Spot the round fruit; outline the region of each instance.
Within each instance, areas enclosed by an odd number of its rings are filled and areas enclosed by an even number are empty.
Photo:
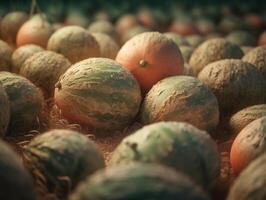
[[[108,35],[114,39],[118,39],[116,38],[118,37],[115,29],[112,24],[108,21],[104,20],[97,20],[90,24],[89,28],[88,26],[88,31],[92,33],[103,33]]]
[[[196,28],[200,34],[206,35],[214,32],[216,28],[216,26],[213,21],[207,18],[203,18],[198,20],[197,20],[195,24]]]
[[[44,50],[43,48],[37,45],[32,44],[28,44],[20,47],[16,49],[12,55],[12,65],[13,63],[12,69],[11,71],[15,73],[19,73],[20,69],[23,65],[26,60],[34,54],[36,53]]]
[[[150,9],[146,7],[141,7],[143,8],[140,8],[137,14],[137,18],[140,23],[141,24],[146,27],[150,29],[151,30],[155,30],[159,28],[158,25],[159,25],[158,23],[158,19],[156,19],[156,17],[153,11]]]
[[[266,199],[266,192],[265,188],[266,182],[266,170],[265,172],[266,164],[266,153],[264,153],[264,154],[260,156],[252,162],[250,164],[240,175],[235,181],[233,185],[230,190],[227,200],[234,200],[238,199],[245,200],[262,200]]]
[[[166,165],[186,174],[199,184],[207,188],[211,188],[213,185],[219,173],[220,166],[219,155],[215,142],[211,138],[205,131],[202,131],[189,124],[180,122],[161,122],[146,126],[145,126],[137,131],[133,134],[123,139],[114,152],[111,159],[111,165],[122,163],[129,163],[133,161],[152,163],[158,163]]]
[[[130,15],[131,14],[127,15],[124,15],[119,18],[116,23],[116,31],[121,35],[123,35],[125,31],[139,24],[136,17],[134,15]]]
[[[197,79],[193,77],[187,76],[174,76],[162,80],[155,85],[153,87],[146,96],[144,100],[141,114],[142,120],[145,124],[152,123],[160,121],[181,121],[189,123],[201,129],[210,131],[214,130],[219,121],[219,112],[218,103],[216,98],[209,88],[204,85]]]
[[[176,20],[175,21],[174,20],[170,26],[170,27],[169,31],[172,32],[179,33],[177,34],[184,35],[192,35],[197,33],[197,31],[192,21],[190,20]]]
[[[6,133],[10,118],[10,105],[8,97],[3,87],[0,84],[0,138],[2,138]]]
[[[36,53],[26,60],[20,70],[20,74],[28,79],[37,86],[41,88],[43,92],[45,97],[53,97],[55,86],[59,78],[71,65],[71,64],[63,55],[50,51],[42,51],[37,53]]]
[[[220,111],[224,113],[233,113],[243,108],[253,105],[259,104],[265,102],[265,97],[266,83],[265,79],[261,73],[254,66],[250,64],[237,59],[227,59],[214,62],[208,65],[202,70],[198,76],[199,79],[211,89],[217,98],[219,103]]]
[[[229,33],[226,38],[227,40],[240,46],[255,46],[256,44],[256,37],[251,34],[251,33],[244,31],[235,31],[230,33]]]
[[[40,46],[44,48],[46,48],[48,40],[52,34],[54,30],[53,31],[53,26],[47,22],[44,18],[44,16],[38,15],[36,15],[22,25],[17,34],[17,36],[16,40],[17,46],[22,46],[26,44],[35,44]]]
[[[12,73],[6,72],[0,72],[0,82],[4,88],[9,98],[10,103],[11,115],[8,131],[8,134],[12,135],[16,135],[25,134],[26,132],[36,128],[38,120],[37,120],[43,104],[43,99],[41,93],[36,86],[32,84],[29,80],[21,76]]]
[[[111,59],[103,58],[91,58],[77,63],[68,69],[65,74],[62,75],[59,81],[56,85],[55,96],[55,102],[62,112],[63,116],[69,120],[89,126],[93,128],[107,130],[111,130],[123,128],[131,123],[138,112],[141,100],[141,94],[139,86],[137,82],[132,75],[119,64]]]
[[[241,131],[237,136],[234,141],[231,150],[230,155],[230,159],[231,165],[233,169],[233,172],[237,175],[254,159],[264,152],[266,151],[266,118],[265,116],[251,122],[244,128]]]
[[[166,77],[181,74],[183,71],[183,58],[179,49],[177,45],[173,41],[162,34],[157,32],[147,32],[138,35],[134,37],[124,44],[118,53],[116,59],[116,61],[129,70],[135,77],[138,81],[140,85],[143,92],[147,92],[150,88],[160,80]]]
[[[2,141],[0,141],[0,184],[1,190],[0,195],[0,199],[5,200],[35,200],[36,198],[34,193],[34,189],[31,177],[23,166],[20,159],[7,144]]]
[[[164,37],[165,36],[170,39],[171,39],[179,46],[183,45],[184,46],[189,46],[189,44],[185,37],[176,33],[170,32],[166,32],[168,33],[164,33]]]
[[[81,184],[79,186],[70,198],[70,200],[99,200],[103,199],[108,200],[138,200],[142,199],[163,200],[174,200],[178,199],[195,200],[209,200],[209,197],[204,193],[200,187],[195,184],[187,177],[180,173],[176,172],[169,168],[156,164],[150,164],[133,163],[126,165],[114,166],[98,172]]]
[[[40,180],[44,183],[43,187],[49,192],[64,191],[69,191],[76,187],[79,182],[83,180],[88,176],[95,172],[95,171],[104,167],[104,160],[102,155],[95,144],[84,135],[81,134],[74,131],[61,129],[55,129],[37,136],[26,146],[24,148],[23,156],[25,165],[32,173],[36,181]],[[60,195],[68,195],[66,194],[57,194]]]
[[[109,35],[102,33],[92,33],[92,35],[96,40],[98,43],[100,47],[101,55],[101,57],[113,59],[115,59],[116,56],[119,50],[119,46],[118,45]]]
[[[232,43],[224,39],[220,38],[213,38],[215,39],[211,39],[207,40],[197,47],[192,54],[189,63],[192,67],[195,74],[197,74],[208,64],[212,62],[224,59],[235,58],[235,59],[240,58],[238,59],[242,58],[243,54],[242,50],[241,49],[238,45]]]
[[[67,58],[73,63],[92,57],[99,57],[100,55],[100,48],[97,42],[94,38],[89,32],[82,28],[77,26],[68,26],[62,28],[58,30],[53,34],[49,40],[48,44],[47,49],[62,54]]]
[[[120,38],[121,42],[120,41],[121,45],[122,45],[129,40],[135,36],[142,33],[147,32],[150,30],[148,29],[147,28],[140,25],[136,25],[136,26],[130,28],[124,32],[121,39]]]
[[[1,38],[11,45],[15,47],[16,43],[16,39],[17,33],[20,28],[28,18],[27,14],[23,12],[14,11],[16,12],[11,12],[6,15],[1,21]]]
[[[245,16],[245,22],[254,29],[259,29],[263,28],[264,24],[263,18],[261,16],[254,13],[251,13]]]
[[[188,63],[191,56],[194,50],[194,48],[190,46],[179,46],[181,52],[184,59],[185,63]]]
[[[262,32],[264,33],[261,33],[260,37],[259,35],[258,45],[262,46],[265,45],[266,45],[266,31]]]
[[[242,59],[245,62],[251,63],[253,65],[266,77],[266,46],[259,46],[249,51]]]
[[[0,41],[0,71],[9,71],[11,69],[12,65],[11,56],[12,58],[12,50],[10,46],[5,42],[1,40]]]
[[[189,35],[191,36],[187,36],[186,39],[189,45],[195,48],[196,47],[198,46],[205,41],[205,38],[203,36],[199,35]]]
[[[237,134],[238,133],[246,126],[253,121],[264,116],[266,116],[266,104],[259,104],[261,105],[256,105],[245,108],[236,113],[230,118],[229,125],[230,130],[233,134]]]
[[[219,28],[221,32],[225,33],[229,33],[235,30],[241,30],[243,27],[243,19],[242,21],[239,17],[232,15],[228,15],[230,16],[224,16],[226,17],[222,18],[221,22],[219,24]]]

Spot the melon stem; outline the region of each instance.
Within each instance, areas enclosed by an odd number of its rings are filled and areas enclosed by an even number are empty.
[[[140,67],[144,67],[142,68],[147,67],[145,66],[149,63],[144,59],[141,59],[139,62]]]

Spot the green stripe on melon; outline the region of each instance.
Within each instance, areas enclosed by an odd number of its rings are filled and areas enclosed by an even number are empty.
[[[141,93],[138,83],[132,75],[118,63],[110,59],[104,58],[91,58],[77,63],[67,70],[66,73],[62,75],[59,81],[56,85],[55,96],[55,102],[62,112],[63,116],[69,120],[77,123],[84,124],[90,127],[98,129],[109,130],[120,129],[130,124],[138,112],[141,100]]]
[[[217,100],[215,96],[208,87],[204,85],[197,79],[192,77],[186,76],[175,76],[166,78],[156,83],[146,96],[143,103],[142,112],[142,121],[146,124],[152,123],[160,121],[178,121],[187,122],[201,129],[205,130],[210,131],[214,130],[217,125],[219,121],[219,109]]]

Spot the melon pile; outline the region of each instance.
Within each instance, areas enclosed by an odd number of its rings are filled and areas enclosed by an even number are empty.
[[[206,3],[204,7],[199,3],[172,1],[167,4],[163,1],[145,1],[133,5],[131,1],[116,2],[94,1],[46,1],[21,2],[11,6],[7,3],[1,3],[0,8],[0,200],[194,200],[266,200],[266,172],[266,21],[264,9],[254,1],[220,5]]]

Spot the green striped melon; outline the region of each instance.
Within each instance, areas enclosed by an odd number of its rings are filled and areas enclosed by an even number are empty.
[[[132,164],[115,166],[96,172],[95,174],[80,185],[70,198],[70,200],[175,200],[179,199],[186,200],[209,200],[208,196],[198,185],[194,183],[187,177],[180,172],[176,172],[172,169],[167,167],[155,164],[130,163]]]
[[[206,188],[211,188],[215,182],[219,174],[220,166],[220,159],[216,144],[206,132],[200,130],[189,124],[181,122],[160,122],[145,126],[123,139],[114,152],[111,159],[111,165],[116,165],[122,163],[130,163],[134,161],[152,163],[159,163],[173,168],[184,173],[189,176],[195,181]]]
[[[24,134],[28,131],[31,130],[37,126],[38,118],[42,108],[43,102],[43,98],[41,93],[39,89],[32,83],[27,79],[21,76],[8,72],[0,72],[0,82],[4,88],[9,98],[10,104],[11,113],[11,117],[8,130],[8,134],[15,135]]]
[[[83,180],[88,176],[105,166],[104,160],[103,156],[94,142],[93,142],[85,136],[75,131],[63,129],[54,129],[39,135],[34,138],[29,144],[24,147],[23,158],[24,156],[24,163],[27,168],[32,174],[37,183],[42,183],[45,185],[38,185],[45,191],[55,193],[60,197],[65,197],[71,190],[77,186],[79,182]]]
[[[55,94],[55,103],[60,108],[62,113],[65,118],[71,121],[86,125],[92,128],[106,130],[113,130],[122,128],[130,124],[138,112],[141,100],[141,94],[139,86],[136,80],[128,71],[115,61],[105,58],[91,58],[77,63],[68,69],[61,77],[56,85]]]
[[[10,103],[7,95],[3,87],[0,84],[0,137],[3,137],[5,134],[6,133],[10,118]]]
[[[210,131],[214,130],[217,125],[219,121],[219,109],[217,100],[215,96],[209,88],[202,83],[197,79],[193,77],[187,76],[171,76],[173,77],[166,78],[162,80],[152,87],[152,88],[146,96],[144,100],[142,109],[141,113],[142,121],[146,124],[152,123],[160,121],[178,121],[187,122],[201,129]]]

